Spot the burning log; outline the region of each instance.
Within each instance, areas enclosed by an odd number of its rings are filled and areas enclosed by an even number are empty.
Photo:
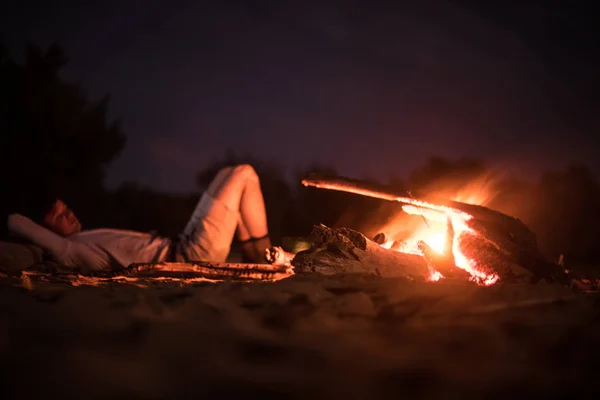
[[[431,277],[432,271],[439,271],[445,278],[466,279],[470,277],[469,273],[457,267],[454,260],[453,247],[454,232],[451,221],[448,221],[446,251],[441,254],[435,251],[426,243],[421,242],[422,255],[403,253],[383,246],[387,240],[385,233],[380,233],[370,240],[360,233],[347,228],[333,229],[323,225],[314,226],[311,236],[314,244],[311,249],[298,253],[292,261],[296,273],[316,272],[328,275],[339,273],[368,273],[386,277],[405,277],[427,279]]]
[[[460,223],[461,230],[453,235],[454,244],[449,245],[461,256],[455,262],[463,269],[480,278],[490,277],[495,274],[505,281],[533,282],[543,279],[552,282],[568,283],[569,279],[561,266],[547,261],[539,251],[535,235],[517,218],[511,217],[486,207],[441,199],[416,199],[410,195],[399,195],[382,186],[359,180],[340,177],[330,178],[311,177],[302,181],[303,185],[357,194],[400,203],[404,211],[410,214],[419,214],[425,218],[425,214],[431,218],[446,218],[450,216]],[[434,263],[452,275],[451,266],[456,264],[439,258],[427,243],[421,242],[418,247],[421,253],[430,263]]]
[[[340,273],[369,273],[387,277],[418,277],[425,278],[429,272],[427,263],[423,257],[416,255],[402,253],[387,249],[358,232],[345,228],[333,229],[323,225],[314,226],[311,236],[313,243],[313,248],[298,253],[291,262],[296,273],[316,272],[328,275]]]
[[[470,273],[458,267],[456,263],[454,252],[454,239],[455,233],[451,219],[447,218],[447,227],[445,237],[444,249],[441,253],[434,250],[423,240],[418,241],[417,245],[423,256],[432,270],[441,273],[443,277],[454,279],[470,279]]]

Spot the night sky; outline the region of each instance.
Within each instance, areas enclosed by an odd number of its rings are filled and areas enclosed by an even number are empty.
[[[503,1],[479,2],[431,0],[386,2],[382,1],[104,1],[61,2],[61,9],[48,2],[19,1],[0,8],[0,35],[16,56],[27,39],[45,46],[56,40],[64,46],[70,58],[63,77],[83,83],[94,100],[108,92],[112,97],[112,113],[123,118],[128,141],[124,150],[109,170],[108,183],[111,187],[127,179],[169,191],[194,190],[194,173],[231,150],[280,163],[288,173],[314,162],[334,165],[343,175],[386,179],[391,173],[403,177],[432,156],[475,156],[529,178],[548,168],[561,168],[571,162],[583,162],[600,172],[599,147],[592,142],[600,130],[597,38],[591,9],[585,2],[549,1]]]

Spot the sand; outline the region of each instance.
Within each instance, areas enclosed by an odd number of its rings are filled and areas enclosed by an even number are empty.
[[[596,367],[600,359],[600,316],[596,298],[564,287],[543,284],[482,287],[463,282],[412,283],[406,280],[357,275],[324,277],[317,274],[292,277],[273,283],[222,283],[198,282],[187,285],[172,283],[144,289],[125,282],[102,287],[34,286],[32,291],[5,281],[0,290],[0,341],[2,398],[128,398],[139,399],[212,398],[372,399],[379,398],[505,398],[513,395],[550,397],[596,395]]]

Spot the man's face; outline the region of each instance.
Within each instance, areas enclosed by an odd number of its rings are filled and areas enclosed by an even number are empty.
[[[45,215],[44,222],[47,227],[56,233],[63,236],[67,236],[81,231],[81,225],[74,213],[67,206],[63,201],[57,200],[53,205],[50,211]]]

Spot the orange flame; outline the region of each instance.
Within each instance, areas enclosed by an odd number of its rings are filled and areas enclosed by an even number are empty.
[[[463,254],[460,248],[460,242],[463,235],[479,235],[467,225],[467,221],[473,218],[470,214],[447,206],[441,206],[410,198],[403,198],[402,201],[407,204],[401,208],[406,214],[422,216],[426,223],[418,228],[402,242],[397,244],[394,249],[404,253],[422,255],[417,246],[418,241],[424,241],[435,251],[441,254],[445,251],[447,220],[451,220],[454,231],[453,251],[456,266],[468,272],[471,276],[471,280],[481,285],[490,286],[497,282],[500,277],[496,274],[489,274],[479,267],[477,261],[469,258]],[[428,281],[438,281],[444,277],[440,272],[431,267]],[[394,242],[390,241],[382,246],[392,248]],[[474,200],[476,196],[469,196],[470,200]]]

